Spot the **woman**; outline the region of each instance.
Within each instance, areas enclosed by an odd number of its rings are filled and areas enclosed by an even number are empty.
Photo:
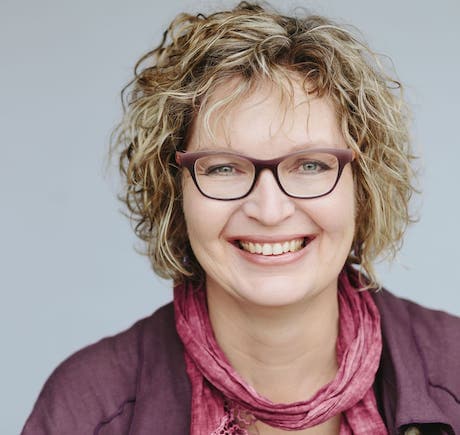
[[[281,434],[291,431],[302,434],[460,433],[460,388],[457,374],[459,320],[444,313],[428,310],[380,289],[371,263],[377,257],[396,253],[409,220],[408,203],[413,190],[406,112],[398,91],[400,85],[380,69],[371,51],[346,30],[321,17],[289,18],[245,1],[233,10],[207,16],[180,15],[170,26],[161,45],[139,60],[128,98],[126,114],[118,130],[121,168],[127,187],[124,199],[137,224],[136,233],[144,241],[155,272],[175,280],[174,302],[115,337],[105,339],[73,355],[57,369],[46,384],[22,434]]]

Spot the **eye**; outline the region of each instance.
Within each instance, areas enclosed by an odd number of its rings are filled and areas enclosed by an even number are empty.
[[[316,162],[306,162],[301,165],[301,170],[309,172],[318,170],[318,163]]]
[[[248,160],[240,156],[228,154],[210,154],[212,155],[205,156],[197,160],[195,164],[195,172],[197,176],[200,176],[217,179],[227,179],[248,176],[252,173],[252,165]]]
[[[325,171],[331,168],[324,162],[317,160],[308,160],[306,161],[302,161],[298,163],[297,170],[301,173],[306,173],[313,174]]]
[[[207,167],[205,171],[205,175],[217,175],[226,176],[235,175],[237,171],[236,168],[230,165],[216,165],[208,167]]]

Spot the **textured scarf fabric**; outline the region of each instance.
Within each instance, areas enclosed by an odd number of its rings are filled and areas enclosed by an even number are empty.
[[[340,313],[337,355],[339,366],[335,379],[325,385],[312,397],[305,401],[285,404],[274,403],[260,395],[235,372],[215,340],[208,314],[205,291],[188,285],[179,285],[174,290],[174,300],[177,331],[184,345],[186,368],[192,386],[191,435],[213,434],[223,427],[228,411],[228,404],[269,425],[287,430],[301,430],[320,424],[337,415],[342,413],[340,434],[388,434],[378,410],[372,386],[379,363],[382,346],[379,312],[367,290],[360,292],[351,284],[348,273],[353,282],[357,284],[356,272],[350,268],[339,275],[339,305]]]

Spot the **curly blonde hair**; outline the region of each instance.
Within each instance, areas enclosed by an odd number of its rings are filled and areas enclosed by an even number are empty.
[[[414,190],[411,147],[408,130],[408,114],[400,83],[385,72],[375,54],[348,29],[320,16],[288,17],[255,3],[243,1],[232,10],[218,12],[208,16],[183,14],[176,17],[165,32],[160,44],[141,58],[136,65],[134,79],[123,91],[125,110],[123,119],[115,131],[114,148],[120,148],[119,166],[126,185],[121,196],[134,222],[136,235],[146,243],[146,251],[156,274],[179,282],[188,279],[200,280],[205,276],[190,247],[182,210],[181,173],[175,162],[175,151],[185,149],[189,128],[197,113],[213,111],[207,102],[214,90],[231,79],[238,78],[240,86],[224,104],[232,104],[240,100],[259,81],[268,79],[282,89],[290,72],[303,77],[310,93],[316,96],[328,96],[334,103],[342,132],[347,144],[357,155],[353,168],[356,190],[356,228],[352,250],[347,261],[358,265],[369,278],[369,286],[379,287],[372,263],[378,258],[395,255],[400,247],[407,224],[411,221],[409,201]]]

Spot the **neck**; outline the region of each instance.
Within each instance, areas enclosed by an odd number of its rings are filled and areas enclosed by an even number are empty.
[[[238,374],[260,394],[275,403],[289,403],[306,400],[315,394],[317,390],[334,378],[337,370],[336,347],[339,314],[336,284],[325,290],[320,294],[292,306],[276,307],[263,307],[251,305],[232,296],[225,290],[216,288],[212,283],[208,283],[208,303],[210,319],[217,342]]]

